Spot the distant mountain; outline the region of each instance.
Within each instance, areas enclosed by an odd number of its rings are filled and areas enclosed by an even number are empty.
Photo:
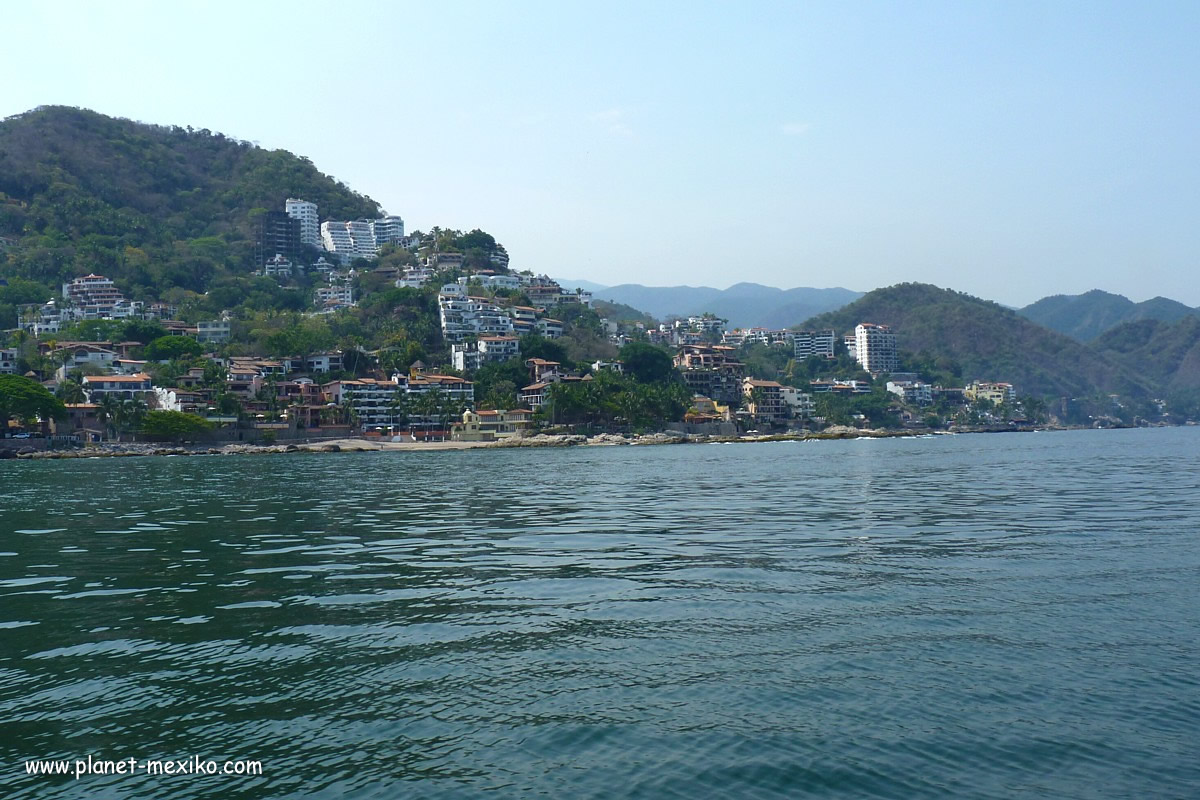
[[[1123,296],[1099,290],[1093,290],[1080,295],[1056,295],[1044,298],[1020,310],[1021,315],[1039,324],[1068,335],[1080,341],[1090,341],[1122,323],[1148,319],[1166,322],[1175,322],[1198,311],[1169,298],[1157,297],[1137,304]]]
[[[1128,367],[1062,334],[1043,327],[998,304],[946,289],[924,284],[908,283],[872,291],[845,308],[818,316],[804,324],[810,328],[835,328],[840,334],[851,331],[860,321],[891,325],[897,335],[898,350],[914,355],[912,360],[954,365],[965,380],[994,380],[1014,383],[1018,392],[1037,395],[1080,396],[1099,391],[1141,397],[1150,392],[1146,382]]]
[[[729,320],[730,327],[747,327],[760,326],[774,328],[790,327],[813,315],[838,308],[860,297],[861,293],[842,288],[798,288],[785,290],[753,283],[739,283],[724,290],[708,287],[677,286],[673,287],[650,287],[638,284],[625,284],[606,288],[590,289],[596,298],[633,307],[661,320],[674,315],[683,317],[708,312]],[[590,288],[581,282],[567,281],[563,286]]]
[[[1173,396],[1179,393],[1200,390],[1200,316],[1189,315],[1173,323],[1152,319],[1146,319],[1124,323],[1107,331],[1091,344],[1095,350],[1132,370],[1137,370],[1151,382],[1162,396]]]
[[[573,290],[577,288],[594,293],[608,288],[607,286],[586,280],[563,278],[556,278],[557,282],[562,286]]]

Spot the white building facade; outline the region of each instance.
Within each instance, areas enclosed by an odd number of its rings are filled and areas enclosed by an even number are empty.
[[[836,336],[834,329],[818,331],[797,331],[792,333],[792,339],[794,351],[794,358],[803,359],[815,356],[827,358],[834,358],[834,351]]]
[[[855,327],[855,357],[864,370],[874,375],[896,371],[897,363],[896,336],[888,326],[869,323],[861,323]]]
[[[285,202],[285,211],[288,216],[300,221],[300,240],[303,245],[314,247],[321,247],[321,236],[317,204],[300,199],[288,198]]]

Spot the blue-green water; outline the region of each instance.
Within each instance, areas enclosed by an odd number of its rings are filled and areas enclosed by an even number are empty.
[[[37,798],[731,797],[1182,798],[1200,794],[1200,428],[746,445],[0,462],[0,796]],[[258,759],[263,776],[144,776],[26,777],[25,760],[95,758]]]

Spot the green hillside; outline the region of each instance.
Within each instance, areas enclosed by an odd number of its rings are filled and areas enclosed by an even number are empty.
[[[1150,391],[1147,383],[1126,367],[1063,334],[1046,329],[997,304],[954,291],[925,284],[907,283],[873,291],[845,307],[813,318],[803,324],[805,328],[834,328],[840,333],[850,332],[860,321],[890,325],[897,334],[898,348],[910,363],[953,364],[965,380],[994,380],[1014,383],[1020,393],[1056,396],[1079,396],[1099,391],[1139,397]]]
[[[206,130],[154,126],[69,107],[44,107],[0,121],[0,235],[15,242],[0,258],[0,277],[31,279],[51,289],[74,276],[96,272],[114,279],[122,290],[135,299],[157,299],[175,288],[201,292],[217,281],[247,274],[252,268],[255,219],[266,210],[282,210],[286,197],[301,197],[318,204],[322,217],[340,219],[379,216],[379,205],[317,170],[308,160],[282,150],[268,150]]]
[[[1093,348],[1115,361],[1124,364],[1131,370],[1138,370],[1167,396],[1200,391],[1200,317],[1189,316],[1173,324],[1154,320],[1144,320],[1123,324],[1105,333],[1094,342]]]
[[[1105,332],[1123,323],[1146,319],[1173,322],[1196,313],[1195,309],[1168,298],[1158,297],[1137,304],[1123,296],[1097,290],[1093,290],[1080,295],[1056,295],[1044,298],[1020,310],[1021,315],[1043,326],[1071,336],[1080,341],[1091,341]]]

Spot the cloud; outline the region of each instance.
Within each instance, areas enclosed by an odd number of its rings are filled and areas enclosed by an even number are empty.
[[[590,121],[598,125],[611,135],[628,137],[633,135],[633,130],[628,120],[630,110],[623,108],[615,108],[591,114],[587,117]]]
[[[807,133],[812,127],[811,123],[805,122],[788,122],[780,125],[780,130],[784,135],[793,136],[798,136]]]

